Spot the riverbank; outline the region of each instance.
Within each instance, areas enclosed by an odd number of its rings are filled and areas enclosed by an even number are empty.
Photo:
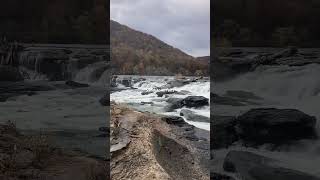
[[[94,158],[84,152],[69,150],[55,146],[48,137],[40,133],[37,135],[23,135],[15,126],[12,122],[8,122],[0,125],[0,179],[21,180],[39,180],[43,179],[50,180],[67,180],[71,179],[84,180],[92,179],[93,180],[104,180],[109,179],[109,162],[101,159]]]
[[[144,113],[132,110],[125,105],[112,102],[111,109],[111,178],[116,180],[119,179],[146,179],[194,179],[209,180],[209,162],[210,158],[209,151],[209,132],[197,128],[188,124],[181,117],[165,116],[161,116],[144,112]]]
[[[213,130],[211,151],[213,155],[211,165],[213,177],[224,177],[225,179],[250,180],[265,179],[263,178],[284,180],[293,178],[300,179],[319,179],[320,173],[318,169],[319,156],[319,121],[320,115],[318,109],[319,97],[319,49],[299,49],[291,47],[286,49],[268,48],[228,48],[217,50],[217,58],[212,67],[216,70],[211,89],[215,90],[211,93],[213,120],[212,126]]]

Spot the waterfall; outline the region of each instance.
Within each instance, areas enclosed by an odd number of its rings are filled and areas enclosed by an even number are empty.
[[[75,81],[79,82],[93,84],[91,83],[103,85],[107,82],[108,82],[108,69],[109,65],[105,62],[96,62],[98,63],[91,64],[84,68],[78,71],[73,79]]]

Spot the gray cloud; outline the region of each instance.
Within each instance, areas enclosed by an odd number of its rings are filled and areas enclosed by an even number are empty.
[[[152,35],[169,44],[193,56],[202,56],[209,55],[210,51],[210,0],[111,0],[111,19],[135,29]]]

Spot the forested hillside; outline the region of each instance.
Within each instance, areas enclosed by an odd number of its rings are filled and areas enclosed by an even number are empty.
[[[173,47],[150,35],[135,30],[111,20],[110,25],[110,31],[112,54],[111,58],[113,74],[130,74],[153,75],[173,75],[177,74],[190,75],[208,75],[208,64],[206,63],[200,62],[195,58],[185,53],[178,49]]]
[[[213,30],[214,30],[212,43],[216,46],[265,46],[282,47],[290,45],[304,47],[320,47],[320,26],[319,22],[320,10],[320,1],[316,0],[215,0],[213,3]]]
[[[2,0],[0,8],[0,36],[5,37],[11,41],[45,43],[93,43],[106,44],[108,41],[108,31],[106,19],[109,19],[109,15],[107,7],[107,1],[103,0],[24,0]]]

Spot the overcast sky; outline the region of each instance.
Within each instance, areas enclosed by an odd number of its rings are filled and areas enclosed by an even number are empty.
[[[189,54],[196,57],[199,56],[205,56],[210,55],[210,0],[111,0],[111,19],[135,29],[152,35],[172,46],[176,47]]]

